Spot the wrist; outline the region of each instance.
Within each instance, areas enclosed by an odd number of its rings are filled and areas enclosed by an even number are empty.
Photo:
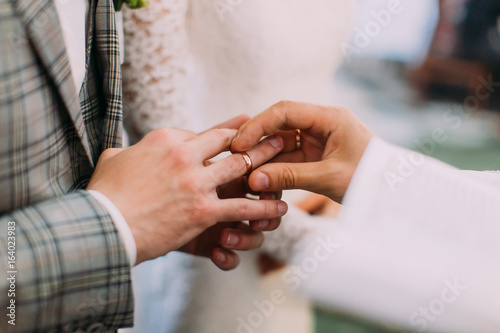
[[[145,245],[147,244],[147,240],[145,240],[143,236],[144,234],[145,233],[140,230],[140,226],[138,229],[137,224],[131,224],[130,227],[131,232],[134,237],[136,246],[136,260],[135,265],[139,265],[143,262],[153,259],[152,257],[148,256],[148,254],[146,250],[147,248]]]
[[[137,258],[137,247],[134,235],[131,229],[126,220],[116,205],[106,196],[102,193],[96,190],[87,190],[88,193],[93,197],[102,205],[105,207],[112,219],[119,234],[121,238],[128,256],[131,267],[136,266]]]

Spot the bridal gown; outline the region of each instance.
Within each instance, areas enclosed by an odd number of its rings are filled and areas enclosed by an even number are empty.
[[[174,127],[200,131],[243,113],[254,115],[281,100],[301,100],[315,103],[332,104],[332,75],[342,60],[340,45],[349,26],[351,15],[351,0],[232,0],[152,0],[147,8],[135,11],[124,10],[125,48],[126,60],[123,71],[124,81],[124,109],[128,131],[133,142],[151,130],[161,127]],[[241,266],[232,272],[221,272],[208,260],[173,253],[135,268],[133,274],[136,297],[136,325],[132,332],[244,332],[251,329],[255,332],[311,332],[313,326],[309,302],[290,290],[283,280],[283,271],[262,277],[258,271],[257,260],[260,250],[241,254]],[[320,223],[292,207],[278,231],[268,233],[263,250],[284,261],[294,252],[297,241]],[[274,290],[283,291],[286,302],[276,305],[272,312],[260,310],[258,304],[269,299]]]

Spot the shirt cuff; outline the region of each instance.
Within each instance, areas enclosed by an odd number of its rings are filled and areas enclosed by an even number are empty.
[[[137,256],[137,249],[135,240],[128,224],[123,216],[119,210],[112,201],[108,199],[105,195],[97,191],[93,190],[86,191],[91,195],[101,204],[106,208],[114,223],[124,243],[127,254],[129,258],[131,268],[135,265]]]

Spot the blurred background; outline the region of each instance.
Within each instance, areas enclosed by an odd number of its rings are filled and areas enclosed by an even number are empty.
[[[337,102],[347,106],[384,139],[434,157],[463,169],[478,170],[498,170],[500,166],[500,0],[440,0],[400,1],[404,6],[402,11],[388,20],[373,14],[387,8],[389,0],[359,0],[357,4],[349,36],[342,46],[345,59],[335,77],[335,94]],[[394,332],[398,330],[332,310],[327,306],[315,306],[315,328],[317,333],[336,332]],[[434,147],[429,147],[424,144],[436,129],[446,132],[447,141]]]

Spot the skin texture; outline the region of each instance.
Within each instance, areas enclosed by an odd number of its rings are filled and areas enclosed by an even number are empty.
[[[262,200],[253,200],[245,198],[248,186],[243,176],[247,173],[245,161],[240,154],[234,154],[214,163],[207,163],[208,160],[227,150],[236,133],[236,129],[216,128],[200,134],[174,129],[162,129],[151,132],[135,145],[127,148],[105,150],[101,156],[87,189],[99,191],[110,199],[120,211],[129,225],[137,246],[137,264],[166,254],[171,251],[182,250],[188,253],[210,257],[219,268],[226,270],[235,268],[240,261],[233,250],[249,250],[262,245],[264,230],[271,230],[279,225],[279,218],[287,212],[287,205],[279,200],[269,200],[265,198],[278,198],[280,193],[263,194]],[[276,135],[247,150],[255,166],[259,166],[273,157],[283,149],[283,139]],[[274,221],[272,225],[258,231],[240,222],[245,220],[265,220]],[[247,117],[241,117],[220,127],[239,126]]]
[[[249,179],[249,185],[253,191],[277,191],[289,189],[303,189],[324,195],[337,202],[341,202],[354,173],[370,141],[376,135],[356,118],[352,112],[343,107],[330,107],[294,102],[283,101],[276,104],[247,122],[240,128],[231,146],[232,151],[243,151],[252,147],[263,137],[273,134],[281,136],[285,142],[283,151],[269,163],[262,166],[253,172]],[[296,129],[301,129],[301,149],[296,149]]]

